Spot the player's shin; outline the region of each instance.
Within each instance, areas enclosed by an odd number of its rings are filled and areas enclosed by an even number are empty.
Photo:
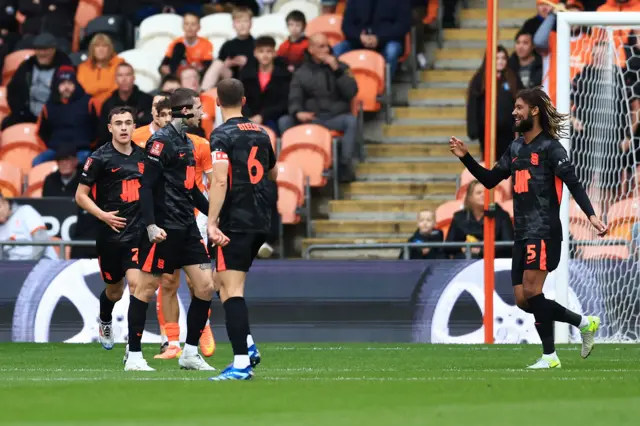
[[[112,315],[113,309],[115,304],[120,298],[114,300],[108,296],[107,292],[108,286],[100,295],[99,299],[100,305],[100,309],[99,316],[101,323],[110,323],[112,320]]]
[[[130,298],[130,304],[128,314],[129,338],[128,342],[129,346],[129,354],[130,358],[133,353],[138,353],[141,358],[141,340],[145,325],[148,303],[139,299],[133,294]]]
[[[551,307],[553,315],[553,321],[567,323],[579,328],[583,328],[589,324],[588,317],[580,315],[566,308],[553,300],[547,300]]]
[[[197,354],[199,339],[208,318],[208,314],[211,303],[211,300],[203,300],[195,296],[194,296],[191,302],[187,315],[187,333],[186,342],[184,348],[184,353],[186,356],[194,354]]]
[[[555,353],[555,348],[553,330],[553,313],[551,305],[542,293],[531,297],[527,301],[529,307],[533,313],[535,318],[535,325],[542,342],[543,352],[546,356]]]
[[[234,355],[233,367],[240,369],[247,368],[250,364],[247,341],[247,337],[249,334],[249,329],[248,310],[244,297],[231,297],[225,301],[223,305],[225,312],[225,319],[228,336],[231,343]]]

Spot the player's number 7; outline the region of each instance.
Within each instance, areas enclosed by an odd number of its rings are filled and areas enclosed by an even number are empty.
[[[255,184],[259,183],[262,179],[264,174],[264,170],[262,165],[256,157],[258,150],[258,146],[253,146],[250,152],[247,164],[249,177],[251,183]],[[255,167],[255,175],[253,172]]]

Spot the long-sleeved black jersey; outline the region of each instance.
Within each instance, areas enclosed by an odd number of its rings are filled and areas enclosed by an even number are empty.
[[[460,159],[478,181],[488,188],[493,188],[501,181],[511,176],[513,183],[514,218],[515,224],[515,240],[538,239],[562,240],[562,228],[559,214],[559,210],[564,182],[578,204],[588,217],[595,214],[586,192],[576,176],[574,167],[569,159],[566,151],[559,141],[542,132],[527,144],[522,136],[512,142],[507,151],[500,159],[493,169],[489,170],[481,166],[468,154]]]

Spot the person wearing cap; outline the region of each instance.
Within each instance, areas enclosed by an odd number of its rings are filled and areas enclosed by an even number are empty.
[[[42,33],[35,37],[33,45],[36,53],[23,62],[16,71],[7,87],[7,100],[11,114],[4,119],[1,129],[20,123],[35,123],[44,105],[49,99],[51,91],[51,86],[56,70],[63,65],[71,65],[71,61],[67,55],[56,49],[56,39],[52,34]]]
[[[78,162],[75,146],[71,145],[62,145],[57,150],[55,154],[55,160],[57,164],[57,170],[48,175],[44,180],[42,197],[66,197],[73,198],[79,183]]]
[[[91,143],[95,140],[97,124],[95,120],[95,108],[90,96],[86,94],[84,90],[77,80],[75,70],[70,66],[63,66],[58,69],[53,82],[54,90],[49,100],[42,109],[39,119],[39,136],[48,148],[33,159],[32,165],[35,166],[44,162],[54,160],[58,149],[66,145],[72,146],[77,152],[78,160],[83,164],[91,153]]]

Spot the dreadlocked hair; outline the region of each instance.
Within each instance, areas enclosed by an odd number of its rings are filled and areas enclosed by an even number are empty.
[[[535,87],[521,90],[517,95],[516,99],[520,98],[532,109],[538,106],[539,112],[540,125],[545,132],[555,139],[560,139],[569,137],[568,128],[568,121],[569,115],[560,113],[556,109],[549,97],[542,87]]]

